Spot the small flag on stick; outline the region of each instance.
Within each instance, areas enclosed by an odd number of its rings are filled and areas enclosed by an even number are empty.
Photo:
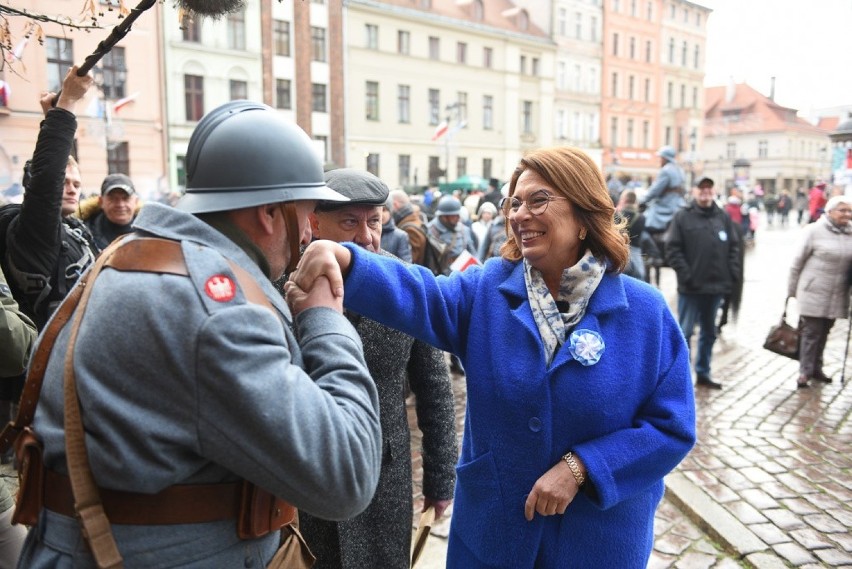
[[[472,266],[481,264],[478,260],[466,250],[463,250],[462,252],[449,267],[453,271],[463,271]]]

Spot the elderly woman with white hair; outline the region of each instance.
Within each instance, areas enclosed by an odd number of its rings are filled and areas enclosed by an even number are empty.
[[[788,284],[788,296],[797,298],[800,316],[800,373],[797,383],[798,388],[808,388],[811,380],[830,384],[833,380],[823,372],[823,354],[828,335],[836,319],[847,317],[849,306],[849,275],[852,264],[852,198],[845,196],[835,196],[827,202],[824,214],[814,223],[804,228],[803,238],[793,259]]]

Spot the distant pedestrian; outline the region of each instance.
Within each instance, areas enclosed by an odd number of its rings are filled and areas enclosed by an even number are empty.
[[[412,254],[409,236],[407,232],[401,229],[396,227],[391,212],[392,205],[389,200],[381,207],[381,219],[382,223],[381,236],[381,248],[389,253],[394,255],[407,262],[412,262]]]
[[[792,199],[788,190],[782,190],[777,203],[777,209],[781,227],[787,227],[789,222],[789,214],[793,204]]]
[[[798,188],[795,195],[794,208],[797,213],[797,224],[800,226],[805,218],[805,214],[808,210],[808,197],[802,188]]]
[[[459,200],[453,197],[445,196],[437,205],[435,218],[428,224],[427,229],[431,234],[449,247],[450,253],[450,263],[466,250],[473,256],[477,256],[477,249],[473,236],[469,227],[460,221],[464,208]],[[444,274],[450,274],[449,265]]]
[[[616,209],[616,217],[625,220],[628,234],[630,249],[630,257],[623,274],[642,280],[645,278],[645,269],[641,246],[641,237],[644,230],[645,222],[644,215],[638,211],[636,193],[632,190],[625,190],[620,193]]]
[[[488,231],[494,218],[497,214],[497,207],[489,202],[484,202],[479,208],[477,220],[471,224],[471,230],[476,241],[477,245],[477,250],[480,251],[487,236]],[[482,257],[480,260],[484,260]]]
[[[766,212],[767,226],[773,226],[778,208],[778,204],[779,198],[774,194],[770,194],[764,197],[763,203]]]
[[[676,150],[671,146],[667,145],[660,148],[656,154],[661,158],[661,166],[656,179],[650,187],[639,205],[641,211],[644,206],[645,226],[645,231],[653,240],[661,257],[650,263],[655,270],[655,276],[652,280],[649,270],[645,277],[648,282],[654,281],[659,287],[660,275],[660,268],[665,262],[665,239],[664,234],[676,212],[686,204],[684,199],[686,183],[684,171],[676,162]]]
[[[742,270],[739,251],[740,244],[738,234],[729,216],[724,213],[714,201],[713,180],[704,177],[693,191],[694,201],[675,215],[666,241],[666,251],[669,264],[676,272],[678,285],[678,319],[688,346],[696,324],[700,326],[695,367],[697,386],[721,390],[722,385],[711,378],[711,363],[712,351],[716,338],[716,315],[723,298],[732,292],[734,284],[739,278]]]
[[[824,212],[824,209],[828,201],[827,184],[824,182],[819,182],[809,191],[808,198],[809,222],[812,223],[818,220]]]
[[[825,214],[805,229],[802,241],[793,259],[788,284],[788,296],[797,298],[800,317],[800,374],[797,381],[798,388],[808,387],[811,379],[827,383],[833,380],[823,372],[823,355],[828,335],[836,319],[847,317],[849,306],[849,290],[848,275],[852,265],[852,198],[845,196],[835,196],[825,204]]]
[[[480,204],[487,202],[492,203],[495,207],[499,207],[499,201],[503,196],[501,192],[499,180],[495,178],[490,178],[487,192],[482,197]]]

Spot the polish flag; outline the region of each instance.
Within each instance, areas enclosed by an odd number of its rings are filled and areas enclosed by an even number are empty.
[[[18,43],[14,49],[10,51],[6,50],[6,61],[11,64],[16,60],[21,60],[23,52],[27,45],[29,40],[29,36],[28,35],[21,39]]]
[[[463,250],[462,252],[450,266],[451,271],[463,271],[472,266],[481,264],[480,262],[466,250]]]
[[[437,127],[433,135],[431,140],[434,141],[438,140],[441,137],[446,134],[449,128],[449,125],[447,121],[442,121]]]
[[[113,105],[113,112],[117,113],[123,107],[132,102],[138,97],[139,93],[137,92],[133,94],[117,100],[115,102]]]

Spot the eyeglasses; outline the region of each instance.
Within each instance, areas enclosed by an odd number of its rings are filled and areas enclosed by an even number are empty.
[[[550,202],[554,200],[566,200],[569,198],[558,196],[552,196],[542,189],[533,193],[523,202],[514,197],[505,197],[500,200],[499,206],[506,217],[511,213],[517,213],[522,205],[525,205],[530,214],[537,216],[543,214],[546,210]]]

